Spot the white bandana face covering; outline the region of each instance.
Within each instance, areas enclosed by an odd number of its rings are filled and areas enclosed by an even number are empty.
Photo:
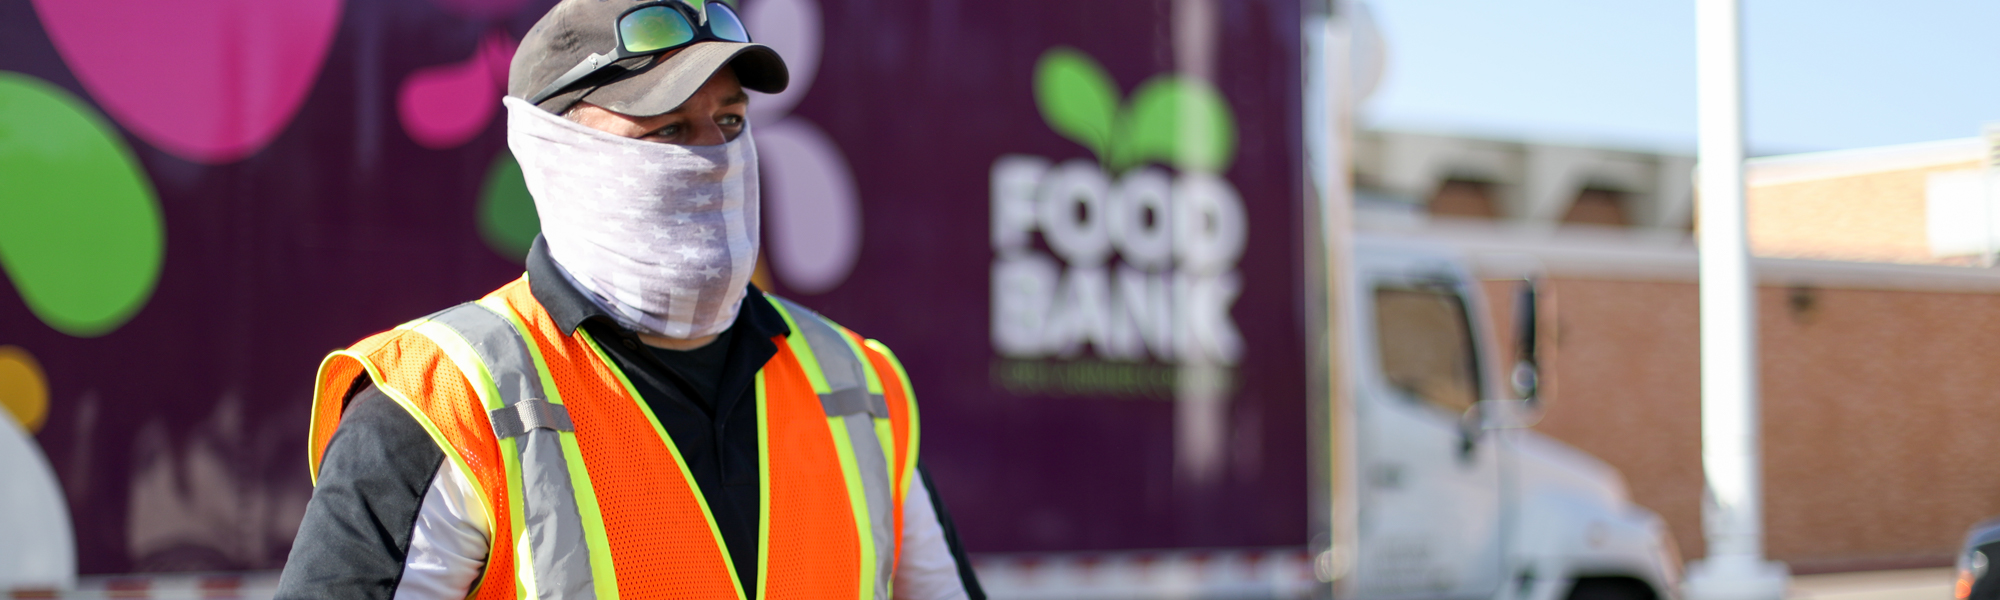
[[[738,314],[759,250],[759,194],[754,145],[747,129],[731,142],[716,146],[682,146],[620,137],[575,123],[512,97],[507,97],[509,147],[519,164],[541,220],[542,234],[554,260],[595,300],[625,326],[643,333],[688,340],[717,334],[730,327]]]

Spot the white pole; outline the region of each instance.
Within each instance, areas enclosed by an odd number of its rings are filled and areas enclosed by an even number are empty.
[[[1740,13],[1737,0],[1697,0],[1699,267],[1703,465],[1709,494],[1704,507],[1707,558],[1691,568],[1686,590],[1691,600],[1776,600],[1783,597],[1787,578],[1784,565],[1763,561],[1761,502],[1755,288],[1748,250],[1744,200],[1744,145]]]

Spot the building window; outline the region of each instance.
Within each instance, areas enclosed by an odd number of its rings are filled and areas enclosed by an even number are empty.
[[[1579,193],[1562,219],[1563,224],[1586,224],[1624,227],[1629,225],[1624,208],[1624,195],[1619,192],[1595,189],[1586,189]]]
[[[1499,216],[1495,207],[1493,185],[1489,183],[1454,179],[1444,181],[1439,187],[1428,203],[1428,212],[1433,216],[1493,219]]]

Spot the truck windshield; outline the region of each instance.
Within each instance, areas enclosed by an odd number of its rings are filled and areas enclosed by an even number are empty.
[[[1413,398],[1455,413],[1466,411],[1477,401],[1478,377],[1474,349],[1463,301],[1448,288],[1418,288],[1380,287],[1374,291],[1377,354],[1387,381]]]

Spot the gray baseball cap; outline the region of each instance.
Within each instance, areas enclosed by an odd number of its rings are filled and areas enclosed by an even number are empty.
[[[629,58],[581,80],[539,103],[539,107],[559,115],[583,100],[615,112],[635,116],[654,116],[675,110],[722,67],[732,67],[744,88],[774,94],[785,90],[790,76],[782,58],[771,48],[762,44],[705,40],[682,48],[663,61],[655,54]],[[592,56],[611,57],[619,46],[617,20],[632,8],[660,0],[562,0],[528,31],[511,61],[507,95],[526,100]],[[707,14],[700,0],[670,0],[686,3],[701,15]]]

